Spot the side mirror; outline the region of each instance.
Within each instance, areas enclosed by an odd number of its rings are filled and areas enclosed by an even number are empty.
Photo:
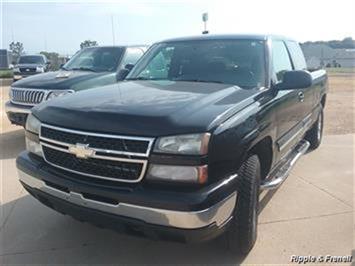
[[[126,64],[124,68],[129,70],[130,71],[133,69],[134,65],[135,64],[129,64],[131,63],[127,64]]]
[[[292,71],[288,71],[284,73],[282,82],[275,85],[276,89],[280,90],[301,89],[310,87],[312,85],[313,81],[312,75],[307,71],[301,70],[296,70]]]
[[[125,68],[120,70],[119,71],[116,76],[118,82],[119,81],[124,80],[129,73],[130,71],[131,70]]]
[[[59,68],[62,69],[64,65],[63,63],[59,65]]]
[[[46,65],[48,66],[52,63],[50,61],[46,61]]]

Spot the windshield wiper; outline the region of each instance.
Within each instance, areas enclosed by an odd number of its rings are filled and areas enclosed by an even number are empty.
[[[216,80],[211,80],[195,79],[173,79],[174,81],[178,81],[193,82],[197,82],[212,83],[226,84],[225,82]]]
[[[140,77],[137,77],[133,78],[127,78],[124,80],[167,80],[169,79],[158,78],[154,78]]]
[[[71,70],[78,70],[87,71],[96,72],[96,71],[90,68],[83,67],[79,67],[77,68],[71,68]]]

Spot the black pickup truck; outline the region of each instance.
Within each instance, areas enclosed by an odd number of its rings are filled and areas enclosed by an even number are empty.
[[[144,53],[148,46],[138,46],[101,46],[84,48],[74,55],[59,71],[43,73],[33,76],[29,76],[25,79],[14,82],[10,89],[10,99],[5,105],[6,113],[11,123],[18,125],[24,126],[28,115],[33,107],[41,102],[49,100],[53,98],[85,89],[102,86],[115,83],[121,81],[118,72],[126,67],[131,68]],[[17,73],[15,68],[14,73],[15,77],[21,74],[21,77],[25,77],[23,73]],[[27,70],[18,67],[22,72]],[[28,68],[31,70],[28,75],[32,74],[32,68]]]
[[[95,224],[146,236],[179,241],[197,241],[213,239],[224,232],[229,246],[234,251],[247,253],[256,242],[259,198],[259,192],[264,189],[275,189],[285,180],[295,162],[309,149],[315,149],[321,144],[323,123],[323,110],[326,101],[327,77],[325,71],[308,72],[302,52],[297,42],[283,37],[250,35],[210,35],[168,40],[154,44],[131,71],[123,82],[58,98],[37,106],[27,120],[26,129],[27,151],[22,152],[17,159],[19,178],[26,190],[44,204],[60,212]]]

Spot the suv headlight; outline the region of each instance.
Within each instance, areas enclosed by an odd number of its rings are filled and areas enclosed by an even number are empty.
[[[208,150],[208,145],[210,137],[210,133],[202,133],[200,134],[193,134],[181,135],[175,136],[161,137],[157,140],[154,148],[154,152],[161,153],[179,154],[190,155],[203,155],[207,154]]]
[[[26,121],[25,129],[30,132],[38,135],[41,123],[33,114],[29,114]]]
[[[56,91],[52,91],[48,94],[47,99],[48,100],[58,97],[63,96],[67,94],[73,93],[75,91],[69,90],[58,90]]]
[[[30,133],[26,135],[26,139],[25,137],[26,143],[26,150],[37,155],[43,157],[42,148],[39,142],[39,137],[38,137],[41,124],[41,123],[36,117],[31,114],[27,117],[25,129]]]
[[[36,68],[36,72],[44,72],[44,67],[42,66],[37,66]]]

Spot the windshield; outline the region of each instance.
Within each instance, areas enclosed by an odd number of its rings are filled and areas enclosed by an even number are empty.
[[[21,64],[44,64],[45,62],[44,63],[44,58],[41,56],[21,56],[18,63]]]
[[[252,40],[203,40],[201,41],[183,41],[164,43],[159,43],[151,48],[136,67],[132,71],[126,79],[155,80],[194,81],[199,82],[212,82],[232,84],[245,88],[261,87],[265,86],[265,66],[264,41]]]
[[[117,47],[90,47],[92,48],[87,48],[80,51],[69,61],[63,66],[63,69],[70,70],[82,70],[98,72],[113,72],[117,70],[118,64],[123,52],[123,48]]]

